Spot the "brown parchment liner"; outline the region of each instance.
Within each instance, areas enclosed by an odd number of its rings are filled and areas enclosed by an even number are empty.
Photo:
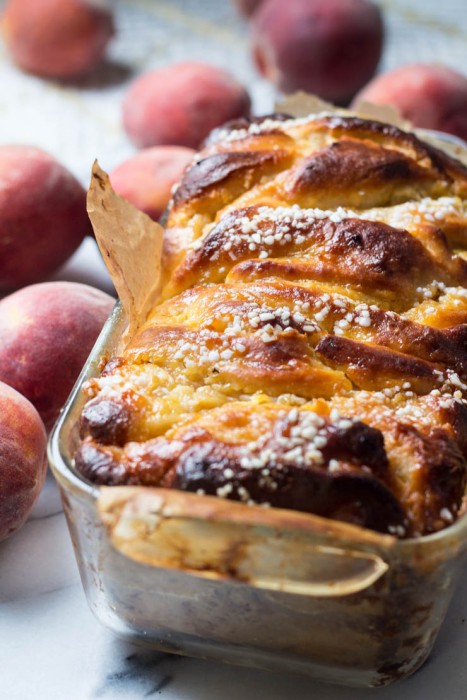
[[[280,590],[296,594],[328,597],[345,595],[365,590],[386,573],[392,550],[400,544],[396,538],[309,514],[250,506],[212,497],[149,487],[100,487],[97,505],[99,513],[113,546],[122,554],[132,560],[146,565],[178,570],[206,578],[233,579],[271,590]],[[129,322],[126,336],[130,339],[157,301],[160,289],[163,228],[116,194],[111,187],[107,174],[95,163],[88,198],[88,210],[98,244]],[[305,93],[297,93],[274,105],[275,109],[296,118],[323,112],[346,116],[352,115],[386,122],[407,130],[410,126],[394,109],[364,103],[351,113]],[[467,163],[467,151],[426,132],[414,130],[422,138]],[[430,547],[430,569],[437,566],[436,548]]]
[[[143,564],[183,571],[210,579],[240,581],[266,590],[278,590],[294,594],[331,597],[355,593],[370,586],[389,569],[379,552],[395,546],[395,538],[315,516],[291,511],[250,506],[209,496],[202,496],[175,490],[139,487],[102,487],[99,502],[99,509],[102,519],[111,535],[113,544],[121,553]],[[310,542],[310,529],[314,538]]]
[[[388,105],[378,105],[365,101],[359,102],[356,107],[351,111],[344,108],[337,107],[331,103],[325,101],[314,95],[308,94],[302,91],[299,91],[285,97],[275,103],[275,110],[290,115],[295,118],[299,118],[324,112],[344,116],[358,116],[362,118],[385,122],[406,130],[412,127],[411,123],[403,118],[396,108]]]
[[[161,226],[116,193],[111,186],[107,173],[103,171],[95,160],[92,170],[91,182],[87,198],[87,209],[94,231],[97,243],[128,320],[127,337],[131,338],[156,302],[160,291],[163,230]]]

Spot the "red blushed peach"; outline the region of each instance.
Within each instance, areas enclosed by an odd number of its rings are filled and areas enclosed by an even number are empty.
[[[169,146],[157,146],[142,151],[115,168],[110,174],[111,183],[115,191],[132,203],[136,207],[150,216],[153,220],[158,220],[164,211],[171,197],[171,191],[174,184],[178,182],[187,165],[192,161],[196,151],[185,147]]]
[[[80,76],[90,71],[102,60],[108,43],[114,32],[113,14],[107,0],[8,0],[3,11],[2,28],[5,42],[15,63],[23,70],[43,77],[57,79],[67,79]]]
[[[380,9],[369,0],[265,0],[253,17],[251,26],[253,55],[260,72],[284,92],[303,90],[317,95],[324,99],[345,105],[351,98],[372,76],[380,59],[383,42],[383,23]]]
[[[30,400],[38,411],[47,429],[51,428],[75,381],[98,335],[114,304],[114,299],[105,293],[90,286],[68,282],[49,282],[26,287],[0,300],[0,380],[10,385]]]
[[[353,103],[354,105],[363,100],[382,105],[391,105],[397,108],[403,116],[415,126],[443,131],[467,140],[467,77],[445,66],[437,64],[409,64],[383,74],[376,77],[355,96]]]
[[[0,541],[12,534],[24,523],[36,500],[44,483],[46,472],[46,433],[38,413],[28,400],[9,386],[0,381]]]
[[[0,146],[0,294],[45,278],[62,264],[78,247],[86,234],[92,234],[92,229],[86,210],[86,191],[70,172],[48,154],[34,147],[14,145]]]
[[[147,147],[159,145],[180,145],[196,149],[212,129],[231,119],[248,115],[250,111],[250,99],[246,90],[229,73],[216,67],[197,62],[184,62],[151,72],[136,79],[128,91],[123,104],[123,124],[128,135],[138,147]]]

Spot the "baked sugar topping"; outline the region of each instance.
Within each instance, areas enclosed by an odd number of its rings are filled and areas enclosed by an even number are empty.
[[[442,197],[435,199],[429,197],[425,197],[418,201],[412,201],[397,205],[386,209],[383,216],[385,221],[393,227],[411,230],[414,226],[418,226],[424,221],[440,226],[442,222],[447,220],[452,217],[459,218],[463,218],[467,216],[463,201],[458,197]],[[374,221],[381,220],[382,214],[382,210],[378,209],[374,211],[370,210],[359,213],[361,218]]]
[[[423,287],[417,287],[416,292],[419,296],[420,302],[432,299],[435,301],[439,301],[449,296],[456,297],[460,299],[467,299],[467,289],[462,287],[448,287],[445,283],[435,280],[434,279],[431,283]]]
[[[337,123],[341,119],[331,112],[324,111],[311,115],[305,117],[282,120],[277,120],[270,118],[265,119],[258,123],[252,123],[247,128],[235,129],[231,130],[227,129],[219,129],[216,133],[216,140],[226,142],[235,141],[250,136],[258,135],[277,130],[282,130],[305,125],[323,118],[329,118]]]
[[[282,422],[280,432],[276,431],[272,442],[269,436],[261,436],[243,447],[239,465],[245,469],[257,469],[276,468],[286,464],[303,466],[322,465],[324,461],[323,450],[327,445],[329,437],[329,424],[324,417],[310,410],[299,411],[296,407],[289,410]],[[348,430],[357,420],[353,418],[342,417],[335,408],[330,417],[332,427],[336,430]]]
[[[237,260],[239,251],[246,246],[248,251],[258,254],[259,259],[264,259],[268,257],[273,249],[293,243],[299,246],[305,242],[308,232],[315,222],[319,220],[328,220],[334,223],[339,223],[348,218],[360,218],[353,212],[340,207],[336,210],[323,210],[314,208],[302,209],[296,204],[291,207],[279,207],[275,208],[264,206],[259,207],[253,215],[249,216],[245,214],[239,218],[235,218],[232,225],[223,229],[220,247],[213,252],[210,257],[211,261],[218,260],[220,250],[233,261]],[[210,238],[208,233],[204,239],[197,239],[192,245],[192,250],[202,249],[205,240]]]

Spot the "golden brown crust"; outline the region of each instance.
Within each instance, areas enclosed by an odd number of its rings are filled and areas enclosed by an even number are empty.
[[[407,192],[412,192],[416,181],[418,189],[427,196],[437,194],[440,187],[439,172],[435,169],[424,168],[411,158],[401,152],[362,141],[343,140],[333,143],[301,161],[287,173],[279,185],[282,196],[287,200],[298,203],[304,207],[322,206],[329,207],[342,206],[359,207],[363,201],[359,190],[365,190],[365,203],[369,206],[383,206],[405,201],[407,197]]]
[[[89,400],[81,419],[82,442],[76,457],[77,467],[89,479],[101,484],[143,484],[185,489],[321,514],[402,537],[423,535],[444,528],[458,516],[465,496],[467,465],[467,355],[466,168],[448,156],[395,127],[361,119],[325,115],[303,120],[268,119],[237,123],[215,132],[177,189],[169,215],[164,253],[165,283],[163,298],[121,357],[112,359],[101,376],[88,383]]]
[[[286,151],[274,150],[268,151],[263,150],[254,152],[216,153],[196,162],[186,172],[182,182],[175,192],[173,200],[174,209],[195,200],[198,205],[200,199],[211,199],[208,205],[210,208],[225,204],[235,198],[236,194],[248,189],[258,181],[262,176],[267,175],[287,166],[289,159]],[[227,189],[229,196],[219,200],[217,195],[221,186],[223,190]]]
[[[314,217],[314,211],[250,208],[226,215],[207,235],[196,249],[189,252],[174,272],[166,294],[171,296],[196,283],[221,282],[231,272],[229,279],[237,280],[271,276],[289,279],[324,279],[339,284],[348,284],[365,289],[400,290],[411,284],[421,286],[434,279],[446,280],[447,273],[443,259],[440,265],[419,241],[406,231],[394,228],[382,223],[347,217],[340,219],[338,214],[322,218]],[[463,265],[458,275],[467,280],[467,265]],[[257,259],[260,251],[265,259]]]

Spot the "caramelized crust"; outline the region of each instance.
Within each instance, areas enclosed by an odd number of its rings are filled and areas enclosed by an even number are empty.
[[[229,279],[236,280],[275,276],[287,279],[324,279],[365,289],[380,289],[382,293],[403,290],[409,281],[422,286],[433,279],[446,280],[449,273],[450,260],[437,262],[421,243],[406,231],[394,228],[382,223],[347,217],[340,219],[338,213],[323,217],[321,211],[289,209],[250,208],[226,215],[208,234],[196,249],[189,252],[174,272],[166,293],[171,296],[196,283],[221,282],[230,270]],[[467,280],[467,265],[461,264],[456,276]],[[258,260],[259,251],[263,258]]]
[[[358,142],[349,139],[335,142],[301,161],[287,172],[279,184],[280,191],[284,199],[300,203],[302,207],[323,206],[327,207],[344,206],[360,207],[362,200],[361,190],[365,192],[366,206],[383,206],[405,201],[414,190],[415,181],[418,190],[426,195],[435,196],[443,191],[446,184],[445,180],[439,180],[439,172],[433,168],[424,168],[411,158],[402,152],[363,141]]]
[[[284,168],[290,160],[287,152],[278,150],[262,151],[252,152],[216,153],[195,163],[186,173],[182,182],[175,192],[173,200],[174,209],[192,202],[194,206],[199,205],[199,200],[211,199],[207,206],[211,208],[233,201],[236,195],[255,184],[261,177],[274,173],[280,168]],[[221,188],[224,195],[221,199],[217,196],[220,192]],[[224,192],[228,193],[227,197]]]
[[[176,190],[168,216],[163,258],[165,278],[162,300],[122,353],[85,387],[89,398],[80,420],[81,440],[75,463],[85,477],[99,484],[141,484],[183,489],[271,507],[291,508],[349,522],[400,537],[422,536],[450,525],[464,509],[467,472],[467,298],[466,214],[467,172],[463,165],[413,136],[387,124],[325,114],[298,120],[277,117],[237,122],[214,132]]]

